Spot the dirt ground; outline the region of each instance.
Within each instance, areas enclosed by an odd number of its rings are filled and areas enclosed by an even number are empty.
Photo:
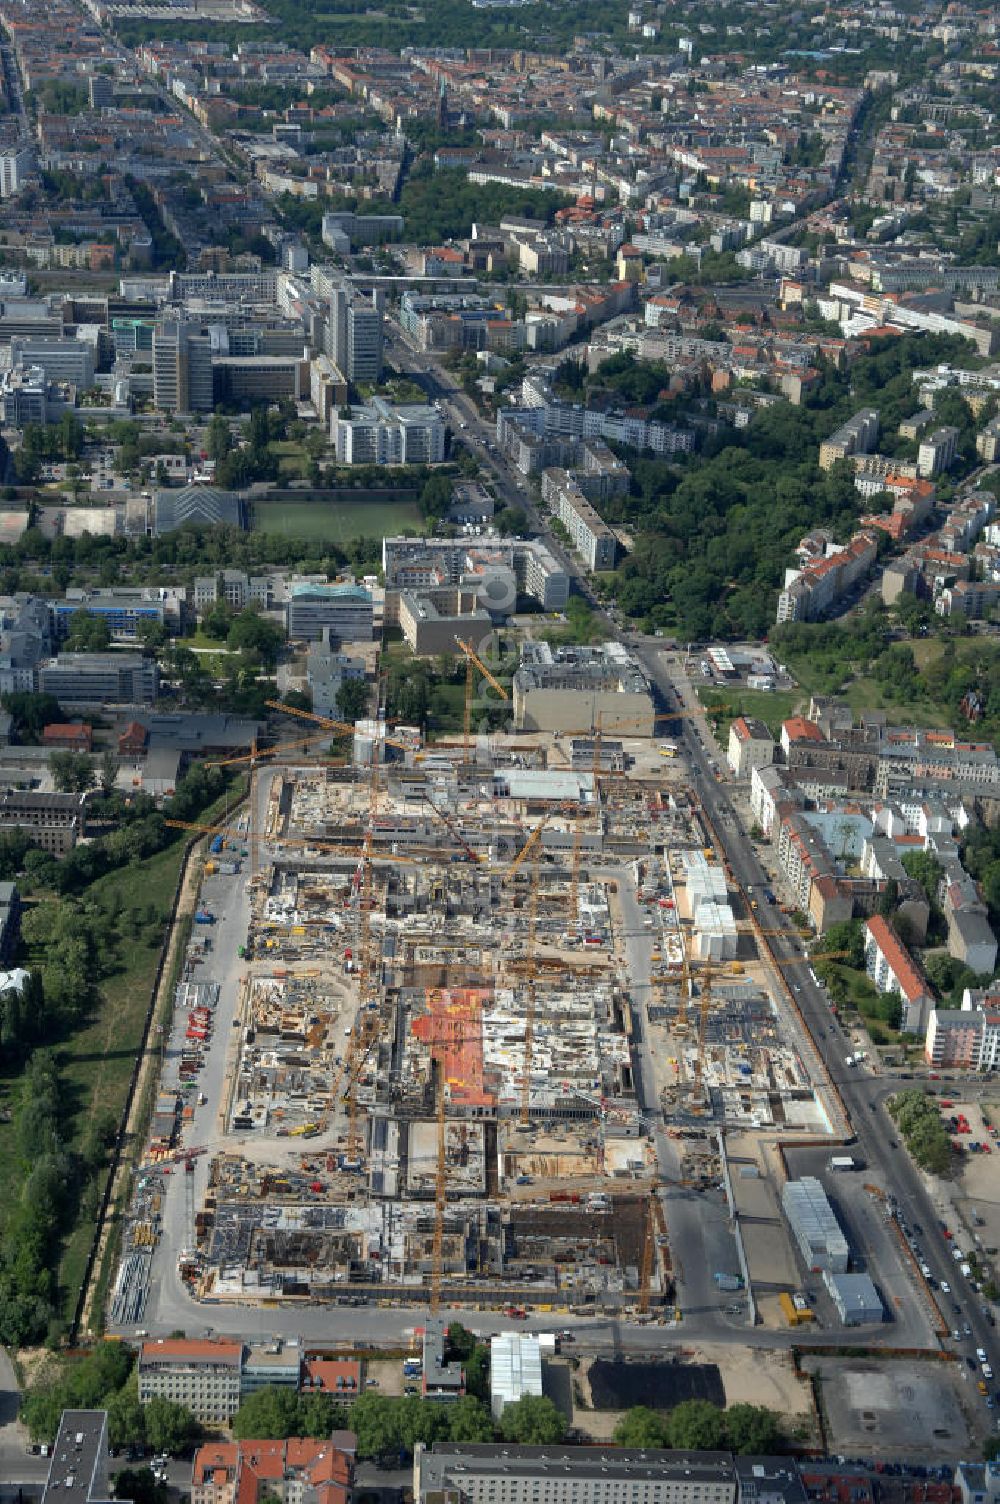
[[[963,1364],[881,1359],[877,1362],[831,1357],[806,1357],[803,1364],[817,1375],[829,1434],[845,1452],[856,1455],[874,1454],[887,1459],[930,1459],[936,1462],[970,1455],[969,1448],[973,1443],[968,1422],[976,1396]]]
[[[782,1416],[787,1430],[809,1444],[819,1440],[813,1409],[809,1382],[795,1374],[789,1354],[720,1344],[709,1344],[704,1346],[677,1350],[685,1365],[714,1366],[721,1377],[726,1404],[747,1403],[764,1405]],[[591,1360],[583,1360],[572,1374],[573,1406],[573,1425],[597,1441],[610,1440],[624,1410],[594,1410],[590,1381]]]

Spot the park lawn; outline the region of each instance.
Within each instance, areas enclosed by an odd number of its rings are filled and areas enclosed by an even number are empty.
[[[740,715],[761,719],[776,739],[780,734],[782,722],[807,705],[807,697],[801,690],[775,691],[748,690],[735,685],[732,690],[698,687],[698,695],[707,712],[719,714],[719,744],[726,745],[730,723]]]
[[[273,441],[269,446],[270,451],[278,458],[279,480],[307,479],[309,471],[309,457],[303,445],[297,441],[289,440],[287,441]]]
[[[906,725],[946,726],[951,724],[952,718],[943,710],[924,699],[908,703],[893,697],[887,690],[889,686],[864,676],[855,679],[849,684],[840,697],[848,703],[856,716],[864,710],[884,710],[894,722]]]
[[[185,841],[179,840],[143,862],[112,871],[96,881],[82,896],[108,907],[117,903],[124,909],[135,907],[143,911],[152,906],[164,921],[153,938],[126,939],[119,944],[116,968],[101,981],[99,1004],[89,1018],[56,1045],[63,1094],[65,1146],[72,1152],[78,1148],[93,1111],[106,1108],[120,1118],[135,1058],[141,1042],[149,995],[185,849]],[[73,1318],[95,1224],[84,1208],[66,1235],[58,1271],[64,1318],[69,1322]],[[0,1182],[11,1195],[21,1182],[13,1127],[9,1120],[0,1122]],[[9,1067],[0,1074],[0,1105],[8,1110],[16,1099],[21,1072]],[[227,801],[225,794],[200,817],[208,824],[225,812]],[[229,809],[241,797],[246,781],[240,778],[228,794]]]
[[[343,545],[364,537],[379,538],[404,531],[424,533],[425,525],[417,504],[410,501],[388,502],[339,501],[334,505],[312,502],[259,501],[254,504],[254,530],[259,532]]]
[[[61,1078],[67,1099],[74,1103],[68,1147],[76,1149],[89,1116],[97,1109],[108,1109],[120,1116],[140,1043],[150,992],[163,937],[162,928],[151,944],[144,937],[121,945],[119,967],[101,983],[101,1003],[93,1017],[66,1042],[59,1052]],[[165,918],[169,913],[184,854],[184,843],[179,841],[134,868],[130,866],[108,874],[93,884],[88,894],[103,905],[113,899],[126,908],[140,902],[143,909],[151,905]],[[72,1319],[94,1230],[94,1220],[82,1214],[66,1240],[59,1268],[59,1284],[64,1297],[64,1315],[67,1321]]]

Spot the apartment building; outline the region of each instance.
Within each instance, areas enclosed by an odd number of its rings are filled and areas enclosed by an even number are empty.
[[[377,295],[368,296],[346,282],[331,292],[326,353],[347,379],[352,382],[378,383],[381,379],[383,365],[384,319]]]
[[[0,200],[10,198],[22,190],[35,165],[34,152],[29,142],[24,141],[4,146],[0,151]]]
[[[775,743],[767,726],[757,718],[739,716],[731,723],[727,754],[727,760],[735,778],[740,779],[749,778],[753,769],[767,766],[773,762],[775,753]]]
[[[164,319],[155,326],[153,336],[153,381],[154,403],[159,411],[188,413],[212,412],[214,408],[213,341],[209,329],[180,319]]]
[[[791,569],[786,572],[785,584],[778,598],[776,622],[811,620],[819,618],[850,590],[857,581],[870,571],[877,557],[877,541],[873,532],[861,531],[843,548],[831,544],[825,557],[815,560],[800,570]]]
[[[975,581],[960,580],[942,589],[935,599],[935,612],[944,618],[959,614],[969,620],[982,620],[994,614],[1000,602],[1000,581],[990,580]]]
[[[772,838],[785,814],[803,808],[805,801],[804,794],[796,787],[786,768],[771,764],[763,767],[752,766],[750,774],[750,803],[753,819],[768,839]]]
[[[485,538],[480,540],[395,537],[383,539],[382,566],[387,591],[406,589],[417,591],[438,586],[466,584],[472,577],[480,581],[487,568],[508,569],[513,575],[517,591],[529,596],[547,611],[565,610],[569,593],[569,576],[544,544],[536,540]]]
[[[891,992],[900,997],[902,1004],[901,1029],[905,1032],[924,1034],[933,1000],[928,982],[888,920],[879,915],[874,915],[865,922],[865,958],[867,974],[880,992]]]
[[[604,1504],[737,1504],[737,1479],[731,1456],[717,1451],[692,1453],[592,1446],[495,1446],[489,1443],[460,1445],[441,1443],[429,1450],[419,1443],[414,1452],[414,1504],[431,1504],[432,1500],[450,1499],[459,1504]]]
[[[75,615],[80,612],[99,617],[107,624],[112,640],[122,642],[136,642],[140,625],[145,622],[164,625],[173,632],[179,630],[186,601],[186,590],[151,587],[100,587],[89,590],[71,589],[63,600],[49,603],[54,638],[58,641],[68,635]]]
[[[918,473],[921,478],[933,479],[950,468],[956,456],[959,433],[954,426],[943,426],[920,439],[917,460]]]
[[[111,1504],[114,1496],[110,1481],[111,1455],[107,1431],[107,1413],[103,1410],[63,1410],[56,1437],[51,1447],[48,1476],[41,1496],[41,1504]],[[31,1498],[37,1497],[32,1486],[28,1485]],[[22,1495],[19,1488],[15,1496],[20,1499]]]
[[[353,1478],[353,1433],[334,1432],[332,1439],[261,1440],[205,1443],[195,1454],[191,1484],[191,1504],[257,1504],[267,1498],[278,1498],[290,1504],[350,1504]]]
[[[296,640],[321,641],[325,634],[340,641],[371,641],[373,634],[373,601],[370,592],[362,586],[350,584],[327,584],[303,583],[292,585],[287,607],[287,629],[289,637]]]
[[[71,383],[79,388],[90,388],[94,383],[95,351],[92,344],[74,338],[56,339],[34,339],[19,336],[11,341],[11,367],[37,368],[42,371],[47,382]]]
[[[139,1401],[144,1404],[158,1395],[185,1405],[205,1425],[227,1425],[240,1404],[243,1344],[222,1339],[189,1340],[185,1338],[143,1342],[137,1363]]]
[[[796,810],[783,815],[778,832],[778,860],[786,879],[794,891],[798,906],[809,916],[817,932],[821,934],[833,924],[851,919],[853,911],[853,901],[849,891],[842,882],[837,865],[820,830],[811,824],[803,812]]]
[[[583,733],[599,728],[613,735],[618,729],[637,737],[651,737],[654,729],[654,707],[649,684],[639,664],[620,642],[591,648],[553,649],[547,642],[533,641],[521,644],[521,662],[513,677],[514,724],[517,730],[569,731]]]
[[[55,856],[66,855],[86,832],[85,815],[85,795],[70,793],[47,793],[34,790],[17,790],[0,793],[0,830],[18,829],[28,835],[33,843]]]
[[[936,1069],[950,1068],[977,1069],[981,1059],[985,1019],[985,1015],[977,1010],[935,1008],[930,1011],[925,1038],[924,1053],[926,1061]]]
[[[821,443],[818,460],[821,469],[828,470],[839,460],[849,458],[857,454],[868,454],[873,450],[878,440],[879,428],[879,415],[876,409],[862,409]]]
[[[589,501],[572,473],[565,469],[549,468],[542,473],[542,495],[570,536],[574,548],[590,571],[607,570],[614,568],[617,548],[616,536],[603,521]]]
[[[331,438],[338,462],[347,465],[365,464],[396,465],[441,463],[445,457],[446,426],[437,407],[418,404],[394,406],[384,398],[375,397],[367,405],[350,407],[344,415],[336,409],[331,420]]]

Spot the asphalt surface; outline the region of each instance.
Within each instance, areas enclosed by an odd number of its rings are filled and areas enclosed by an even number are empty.
[[[872,1075],[865,1066],[848,1068],[844,1062],[853,1049],[832,1013],[825,993],[811,981],[807,965],[798,965],[789,974],[797,1006],[846,1108],[852,1130],[850,1144],[869,1167],[877,1167],[878,1177],[909,1223],[917,1222],[923,1228],[922,1251],[935,1281],[948,1280],[961,1315],[950,1314],[947,1325],[969,1324],[973,1336],[960,1344],[948,1343],[966,1355],[979,1345],[986,1349],[995,1372],[1000,1349],[995,1330],[987,1320],[975,1291],[957,1274],[948,1241],[944,1238],[927,1184],[905,1150],[884,1107],[885,1098],[899,1088],[896,1080]],[[718,782],[709,760],[718,753],[707,750],[696,720],[690,717],[677,720],[677,738],[689,763],[698,795],[724,843],[735,880],[745,895],[750,888],[758,905],[756,917],[764,930],[779,933],[769,940],[778,962],[793,959],[798,950],[796,933],[788,917],[765,900],[763,890],[771,883],[723,785]],[[641,640],[633,644],[667,710],[690,707],[686,681],[659,646]]]
[[[958,1346],[964,1354],[981,1344],[1000,1371],[1000,1347],[974,1292],[957,1276],[928,1189],[898,1140],[882,1104],[897,1082],[843,1064],[852,1048],[831,1013],[826,995],[811,982],[798,937],[787,918],[764,900],[763,888],[772,884],[711,761],[722,764],[702,718],[678,719],[676,736],[691,771],[693,785],[725,847],[735,880],[745,894],[753,888],[762,929],[777,933],[770,941],[776,962],[783,963],[802,1019],[840,1094],[846,1114],[845,1137],[880,1178],[906,1218],[923,1226],[922,1252],[936,1281],[951,1281],[962,1315],[949,1314],[948,1326],[969,1324],[972,1337]],[[726,1340],[766,1348],[788,1347],[798,1340],[795,1333],[747,1327],[736,1306],[726,1306],[712,1284],[711,1272],[728,1252],[727,1214],[721,1193],[698,1193],[670,1184],[679,1170],[675,1145],[662,1131],[645,1021],[645,986],[652,943],[642,930],[629,882],[618,885],[628,917],[626,947],[629,974],[639,980],[636,1014],[643,1022],[636,1057],[638,1093],[652,1124],[664,1182],[662,1193],[679,1283],[678,1298],[684,1321],[675,1328],[548,1314],[513,1323],[492,1312],[463,1312],[463,1320],[478,1333],[580,1326],[581,1347],[598,1354],[657,1352],[675,1341]],[[427,1308],[259,1307],[195,1302],[176,1274],[176,1257],[186,1238],[178,1175],[174,1177],[166,1208],[166,1234],[158,1250],[145,1325],[153,1335],[177,1329],[252,1337],[309,1335],[314,1340],[396,1343],[407,1329],[422,1324]],[[494,430],[436,355],[416,350],[397,323],[387,319],[387,354],[393,365],[419,383],[430,400],[438,400],[458,439],[473,452],[503,503],[524,507],[532,530],[540,534],[610,630],[629,639],[655,685],[665,710],[698,706],[685,679],[657,641],[625,633],[605,611],[576,559],[549,533],[524,481],[513,476],[494,446]],[[218,952],[233,958],[246,926],[243,883],[237,882],[219,907]],[[195,1125],[190,1143],[214,1142],[219,1134],[215,1116],[222,1087],[216,1063],[208,1065],[205,1086],[213,1121]],[[216,1039],[226,1045],[235,1001],[236,968],[226,968]],[[887,1344],[902,1340],[904,1323],[893,1322],[865,1338]],[[850,1333],[832,1330],[813,1333],[815,1343],[836,1346],[850,1340]],[[202,1194],[208,1159],[197,1161],[196,1190]],[[906,1329],[913,1341],[926,1322]]]

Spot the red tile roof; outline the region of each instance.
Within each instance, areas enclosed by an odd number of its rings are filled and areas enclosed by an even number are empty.
[[[894,975],[904,995],[909,1002],[914,1002],[930,994],[929,984],[888,921],[879,914],[866,921],[866,927]]]

